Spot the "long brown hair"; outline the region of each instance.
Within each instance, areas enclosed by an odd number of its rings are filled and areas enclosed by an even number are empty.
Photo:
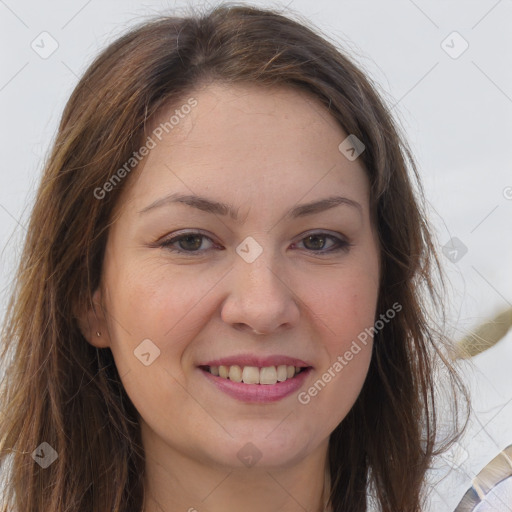
[[[99,201],[96,193],[129,159],[147,137],[147,127],[164,106],[177,104],[202,81],[244,82],[299,87],[321,101],[347,134],[353,134],[366,145],[361,155],[371,186],[370,202],[379,235],[382,266],[377,315],[400,303],[402,310],[384,329],[377,331],[368,376],[354,407],[331,435],[329,449],[332,510],[358,512],[367,511],[367,494],[372,491],[379,508],[386,512],[419,512],[425,493],[425,474],[440,445],[434,376],[441,369],[454,393],[454,412],[457,417],[459,391],[467,399],[465,388],[445,353],[448,341],[437,326],[443,314],[443,277],[425,207],[424,195],[413,156],[377,89],[355,64],[305,20],[296,21],[273,10],[226,4],[204,13],[181,17],[163,16],[137,26],[106,48],[88,68],[69,99],[38,190],[2,334],[5,375],[1,388],[0,465],[5,487],[2,512],[67,512],[141,511],[144,498],[144,458],[136,412],[123,387],[110,349],[98,349],[87,343],[77,324],[78,312],[92,305],[92,294],[99,284],[108,230],[119,196],[130,177],[121,181]],[[59,457],[45,470],[35,463],[32,452],[44,441],[54,448]]]

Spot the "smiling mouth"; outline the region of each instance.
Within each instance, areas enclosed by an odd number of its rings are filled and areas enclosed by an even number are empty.
[[[285,365],[262,367],[232,365],[230,366],[220,365],[222,366],[199,366],[200,369],[220,378],[239,383],[251,384],[272,385],[295,378],[298,374],[307,370],[312,367],[299,367],[289,365]]]

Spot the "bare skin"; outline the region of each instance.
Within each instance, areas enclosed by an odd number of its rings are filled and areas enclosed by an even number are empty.
[[[109,234],[101,283],[94,295],[97,310],[84,313],[83,328],[89,342],[98,347],[110,347],[127,393],[138,410],[147,462],[145,512],[205,511],[321,511],[329,435],[352,408],[366,377],[372,349],[371,339],[306,405],[298,400],[298,392],[306,392],[349,348],[358,335],[375,321],[379,276],[378,239],[370,220],[368,177],[360,160],[349,161],[337,147],[348,136],[318,101],[292,88],[265,89],[254,85],[229,86],[213,83],[191,93],[198,104],[154,147],[129,179]],[[301,359],[312,367],[299,391],[271,403],[247,403],[217,389],[198,366],[203,362],[239,354],[284,355]],[[239,219],[206,212],[178,202],[140,212],[169,193],[194,194],[232,205]],[[360,205],[343,204],[295,219],[284,216],[293,207],[332,196],[344,196]],[[147,367],[133,353],[145,338],[161,351]],[[249,263],[235,250],[249,236],[263,251]],[[200,230],[204,238],[175,241],[171,246],[189,252],[177,253],[159,244],[185,232]],[[249,466],[239,455],[244,446],[258,461]],[[335,252],[338,239],[353,244]],[[157,120],[169,119],[176,105]]]

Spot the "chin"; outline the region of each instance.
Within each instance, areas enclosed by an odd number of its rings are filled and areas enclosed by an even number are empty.
[[[279,432],[279,422],[274,421],[270,427],[270,422],[265,422],[265,428],[260,428],[258,433],[254,433],[254,422],[251,422],[251,427],[246,431],[242,428],[238,428],[235,435],[227,428],[233,436],[228,436],[221,442],[214,442],[215,450],[211,455],[217,463],[230,467],[241,468],[245,467],[249,468],[256,467],[263,469],[285,468],[294,465],[307,456],[312,440],[311,435],[306,436],[304,432],[287,430]]]

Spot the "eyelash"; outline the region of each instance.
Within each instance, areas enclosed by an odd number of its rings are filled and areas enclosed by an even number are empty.
[[[179,249],[171,245],[191,236],[199,236],[203,239],[207,239],[213,242],[211,238],[199,232],[189,231],[164,241],[157,245],[172,252],[195,256],[199,256],[212,249],[190,251],[190,250]],[[304,249],[307,251],[314,254],[323,255],[340,252],[341,251],[348,252],[353,244],[350,243],[338,237],[322,232],[313,233],[307,234],[301,241],[309,237],[314,237],[329,238],[335,241],[336,245],[332,248],[325,250],[318,250]]]

